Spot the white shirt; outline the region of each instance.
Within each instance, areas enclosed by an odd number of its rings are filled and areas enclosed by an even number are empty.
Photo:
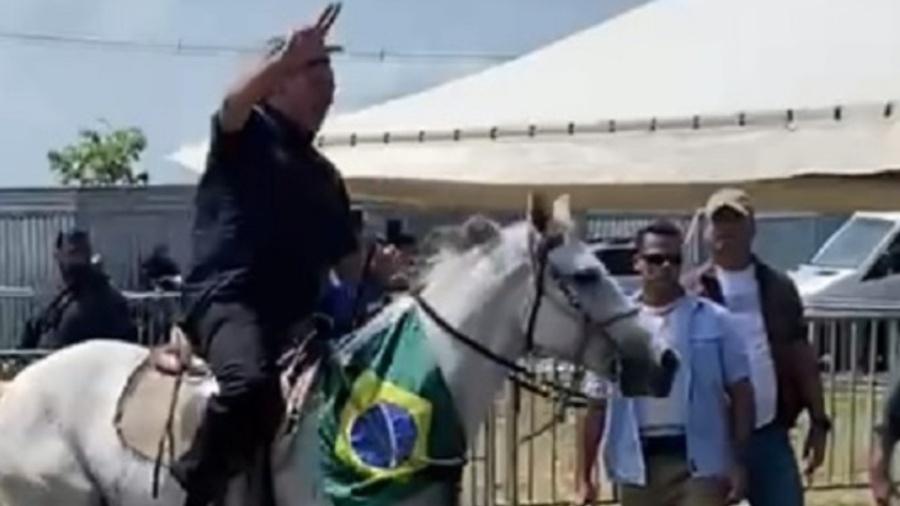
[[[742,271],[731,271],[716,267],[716,272],[722,291],[726,305],[731,314],[730,318],[734,323],[734,329],[746,344],[750,363],[751,377],[755,395],[756,421],[756,428],[764,426],[774,420],[777,407],[777,387],[775,370],[760,304],[760,297],[755,266],[751,265]]]
[[[635,404],[635,413],[642,436],[661,436],[680,435],[685,433],[687,403],[686,390],[686,375],[680,367],[674,379],[669,396],[664,398],[644,397],[637,397]],[[686,343],[679,342],[677,333],[671,331],[670,318],[681,299],[675,303],[659,308],[643,305],[639,315],[639,320],[642,326],[651,332],[656,345],[670,347],[680,352]]]

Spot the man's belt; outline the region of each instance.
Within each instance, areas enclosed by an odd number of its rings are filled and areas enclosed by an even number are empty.
[[[687,445],[686,436],[682,435],[673,435],[671,436],[664,436],[644,437],[641,439],[642,451],[645,456],[664,455],[687,455]]]

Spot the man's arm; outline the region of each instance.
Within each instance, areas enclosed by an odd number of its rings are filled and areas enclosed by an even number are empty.
[[[747,482],[745,466],[745,458],[750,438],[755,427],[756,416],[753,386],[750,377],[750,364],[745,341],[738,333],[732,317],[724,308],[718,308],[723,331],[722,338],[722,346],[723,374],[730,403],[730,412],[731,442],[735,460],[735,464],[729,474],[730,488],[728,500],[730,505],[740,501],[746,493]]]
[[[798,385],[803,404],[807,409],[812,420],[822,420],[828,417],[825,410],[823,390],[816,352],[810,343],[805,338],[792,342],[791,354],[793,362],[797,368],[798,380]]]
[[[255,105],[272,94],[283,81],[297,70],[319,59],[326,58],[328,50],[325,45],[324,39],[340,11],[340,5],[330,4],[324,11],[315,25],[292,32],[286,41],[282,42],[262,63],[237,82],[226,95],[219,113],[219,121],[223,132],[235,132],[242,129]]]
[[[732,438],[736,458],[741,465],[755,425],[755,408],[753,387],[749,378],[745,378],[729,385],[727,389],[730,400],[730,407]]]
[[[225,132],[236,132],[241,130],[247,121],[254,106],[273,93],[286,74],[281,54],[269,57],[237,82],[226,94],[218,114],[219,127]]]
[[[898,440],[900,440],[900,381],[894,381],[884,406],[881,421],[876,428],[875,433],[876,437],[872,444],[870,456],[870,484],[872,493],[877,505],[882,506],[888,506],[891,495],[895,495],[894,487],[891,482],[890,469],[894,449]]]
[[[580,454],[581,460],[578,464],[578,473],[575,478],[579,497],[579,504],[590,504],[596,500],[597,488],[594,478],[594,467],[596,463],[605,427],[605,421],[607,405],[606,397],[610,394],[610,385],[603,379],[589,371],[584,378],[583,390],[587,397],[591,399],[588,405],[584,419],[579,441],[582,446]]]
[[[898,440],[900,440],[900,381],[894,381],[886,403],[884,405],[879,433],[878,443],[886,456],[890,456]]]
[[[576,482],[579,486],[581,504],[587,504],[596,500],[596,484],[594,480],[594,471],[604,430],[606,405],[605,401],[597,401],[597,403],[589,405],[583,421],[583,429],[581,437],[582,450],[581,454],[583,459],[579,466],[580,476],[576,477]]]
[[[808,340],[801,299],[794,283],[787,278],[786,282],[790,291],[792,317],[794,321],[794,335],[790,345],[791,365],[795,367],[797,387],[802,405],[807,409],[811,424],[804,446],[803,456],[806,460],[805,473],[808,477],[823,464],[828,434],[830,430],[830,421],[825,410],[823,390],[816,352]]]
[[[732,316],[724,309],[720,309],[720,313],[723,330],[722,347],[724,378],[731,404],[730,408],[732,432],[732,436],[738,458],[742,456],[755,425],[756,416],[753,386],[750,377],[750,363],[746,345],[742,337],[738,332]]]
[[[812,420],[821,420],[827,417],[824,406],[824,399],[820,373],[816,353],[808,339],[801,298],[793,282],[788,279],[794,324],[795,328],[794,336],[791,347],[791,354],[794,363],[798,369],[798,385],[801,398]]]
[[[748,480],[746,472],[746,458],[750,437],[755,426],[755,408],[753,387],[748,377],[730,385],[727,387],[730,400],[730,408],[732,435],[732,441],[735,463],[729,472],[729,487],[728,504],[735,504],[743,500],[747,492]]]

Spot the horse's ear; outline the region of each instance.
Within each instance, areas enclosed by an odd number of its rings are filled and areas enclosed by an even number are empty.
[[[552,224],[560,228],[560,232],[566,233],[574,229],[575,224],[571,212],[571,200],[569,195],[562,195],[554,201],[552,209]]]
[[[544,195],[532,192],[528,197],[528,204],[527,209],[529,221],[536,230],[542,233],[545,232],[550,221],[551,215]]]
[[[545,221],[544,228],[540,230],[545,237],[553,237],[558,239],[562,239],[575,234],[576,229],[575,222],[572,216],[571,207],[571,200],[569,195],[562,195],[555,199],[552,204],[550,211],[545,211]]]

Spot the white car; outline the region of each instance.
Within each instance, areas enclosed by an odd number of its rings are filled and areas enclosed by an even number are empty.
[[[626,295],[634,295],[640,288],[640,277],[634,268],[634,258],[636,254],[636,246],[631,238],[608,238],[590,241],[590,247],[595,255],[606,267],[613,279],[617,281]]]
[[[789,273],[805,301],[822,298],[863,300],[884,297],[883,290],[877,289],[889,278],[900,274],[900,212],[890,213],[877,213],[859,212],[853,214],[822,246],[809,262]],[[895,296],[900,297],[900,291]]]

